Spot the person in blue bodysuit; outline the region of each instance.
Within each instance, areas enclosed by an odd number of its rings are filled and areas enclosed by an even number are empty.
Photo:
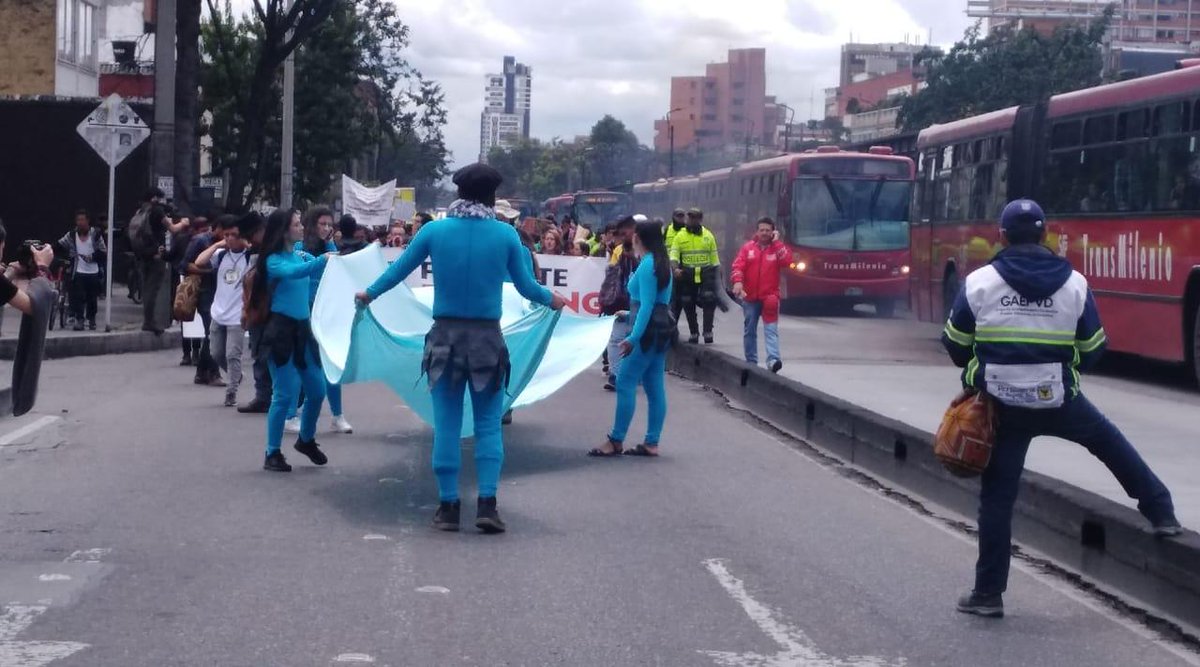
[[[315,257],[338,253],[337,245],[333,242],[334,226],[333,212],[327,207],[317,206],[309,210],[304,217],[304,238],[294,244],[294,251],[304,252]],[[342,393],[340,384],[326,382],[326,397],[332,413],[332,430],[336,433],[351,434],[354,428],[343,415]],[[300,433],[300,422],[297,405],[293,405],[289,411],[285,425],[285,431],[289,433]],[[310,275],[309,307],[311,312],[323,272],[323,268]]]
[[[631,309],[627,317],[633,321],[632,331],[618,346],[623,359],[617,372],[616,385],[617,397],[613,427],[604,444],[589,451],[587,455],[597,457],[612,457],[622,454],[649,457],[658,457],[658,445],[667,410],[664,378],[666,352],[674,341],[676,326],[669,307],[672,291],[671,266],[660,225],[645,220],[636,225],[632,243],[634,253],[640,258],[636,269],[628,281]],[[648,421],[645,441],[634,448],[626,450],[623,444],[635,411],[637,389],[640,384],[645,389],[648,405]]]
[[[402,255],[365,291],[355,297],[364,306],[400,283],[428,257],[435,275],[433,314],[435,322],[426,338],[423,366],[433,397],[434,419],[433,467],[439,490],[439,505],[433,519],[434,528],[451,531],[459,530],[461,506],[458,489],[464,394],[469,390],[473,409],[478,493],[476,527],[486,533],[501,533],[507,528],[497,512],[496,495],[503,458],[501,419],[510,366],[507,349],[500,328],[503,283],[510,278],[518,291],[526,298],[555,309],[563,308],[564,299],[535,282],[527,252],[514,228],[494,218],[495,191],[503,179],[495,169],[478,163],[459,170],[453,177],[460,197],[449,208],[446,218],[423,225]]]
[[[294,210],[278,209],[269,216],[256,266],[251,292],[251,304],[258,304],[269,298],[269,311],[256,354],[266,357],[273,384],[272,400],[267,419],[267,443],[264,470],[290,473],[291,467],[280,450],[287,411],[297,402],[301,385],[307,398],[301,417],[300,436],[293,447],[317,465],[324,465],[328,460],[315,441],[316,424],[325,392],[325,382],[311,328],[309,303],[310,277],[324,268],[328,255],[315,258],[307,253],[294,251],[293,244],[304,235],[299,213]]]

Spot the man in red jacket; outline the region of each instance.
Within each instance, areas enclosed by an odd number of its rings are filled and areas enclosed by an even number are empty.
[[[780,356],[778,331],[780,272],[792,262],[792,254],[789,248],[779,240],[779,234],[772,219],[765,216],[758,221],[755,237],[741,248],[732,266],[732,289],[735,296],[741,299],[744,312],[744,349],[746,361],[757,365],[757,330],[759,317],[763,319],[767,356],[767,367],[776,374],[783,366]]]

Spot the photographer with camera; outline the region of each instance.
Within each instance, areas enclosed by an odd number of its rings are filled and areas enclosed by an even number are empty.
[[[49,267],[54,258],[54,251],[51,245],[35,241],[26,241],[18,252],[16,263],[9,265],[7,270],[0,277],[0,304],[8,304],[25,315],[33,314],[33,305],[28,293],[21,289],[14,283],[13,279],[25,279],[30,280],[39,276],[43,276],[49,271]],[[0,256],[4,254],[7,232],[0,220]]]

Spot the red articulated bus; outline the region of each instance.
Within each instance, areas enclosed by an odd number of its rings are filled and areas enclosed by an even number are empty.
[[[1200,380],[1200,67],[1189,68],[1058,95],[1041,104],[1006,109],[926,129],[917,138],[920,161],[912,231],[914,309],[921,320],[941,321],[967,273],[988,262],[1001,246],[997,216],[1006,201],[1021,197],[1035,198],[1047,212],[1047,247],[1070,260],[1092,285],[1112,350],[1170,362],[1186,362]]]
[[[634,203],[639,212],[668,218],[672,208],[697,206],[703,210],[705,224],[717,237],[722,259],[726,268],[742,244],[751,237],[760,216],[775,218],[782,239],[792,247],[795,259],[784,280],[783,297],[793,302],[823,302],[844,305],[871,303],[881,315],[890,316],[898,305],[909,300],[909,240],[908,219],[915,168],[911,159],[893,155],[889,148],[876,147],[865,153],[842,151],[830,146],[812,152],[786,155],[706,172],[696,176],[634,186]],[[694,192],[694,198],[684,202],[672,192]]]

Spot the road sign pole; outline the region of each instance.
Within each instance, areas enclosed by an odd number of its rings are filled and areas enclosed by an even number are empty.
[[[114,241],[115,215],[114,211],[115,205],[115,162],[109,161],[108,216],[106,266],[105,330],[105,332],[112,332],[111,313],[113,298],[113,257],[115,250]]]

